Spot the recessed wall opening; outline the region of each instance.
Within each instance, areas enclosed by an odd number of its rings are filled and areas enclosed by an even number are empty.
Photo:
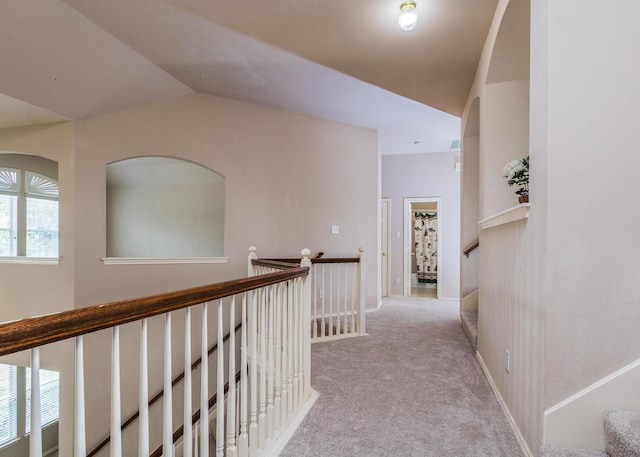
[[[169,258],[224,257],[225,189],[225,177],[201,165],[180,159],[165,157],[139,157],[107,164],[107,236],[106,251],[107,257],[128,258]]]

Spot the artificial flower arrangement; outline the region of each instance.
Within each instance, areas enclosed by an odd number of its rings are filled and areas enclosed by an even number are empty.
[[[503,169],[504,177],[508,179],[508,185],[512,186],[516,185],[520,188],[514,192],[519,196],[520,203],[528,201],[529,187],[529,155],[519,160],[512,160],[505,165]]]

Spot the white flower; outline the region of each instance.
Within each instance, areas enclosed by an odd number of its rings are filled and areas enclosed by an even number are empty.
[[[503,169],[504,176],[510,179],[514,177],[515,173],[523,169],[524,168],[522,164],[519,160],[512,160],[505,165]]]

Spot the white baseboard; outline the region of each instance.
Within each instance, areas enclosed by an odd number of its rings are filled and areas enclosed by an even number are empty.
[[[439,300],[448,301],[458,301],[460,300],[459,297],[440,297]]]
[[[497,400],[506,416],[518,443],[525,457],[534,457],[534,456],[521,432],[502,397],[482,357],[479,352],[476,352],[476,356],[485,375],[497,399]]]

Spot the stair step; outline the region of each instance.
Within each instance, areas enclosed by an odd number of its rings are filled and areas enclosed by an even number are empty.
[[[540,457],[608,457],[607,453],[603,451],[588,451],[576,449],[558,448],[556,447],[546,446],[541,449]]]
[[[474,350],[477,350],[477,333],[478,311],[462,311],[460,317],[461,323],[467,337],[471,343]]]
[[[610,457],[640,457],[640,411],[621,410],[605,411],[604,420],[606,450]]]

